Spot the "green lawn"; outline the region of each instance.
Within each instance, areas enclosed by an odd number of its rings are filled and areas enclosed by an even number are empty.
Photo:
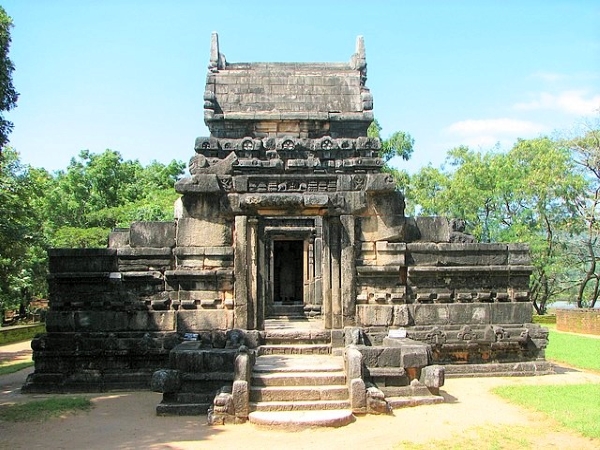
[[[600,439],[600,384],[580,385],[524,386],[506,386],[495,388],[493,392],[510,401],[524,407],[545,413],[566,427],[590,438]],[[551,328],[546,356],[550,360],[566,364],[571,367],[596,371],[600,371],[600,339],[563,333],[556,331]]]
[[[549,341],[549,345],[546,351],[546,358],[553,361],[565,363],[570,366],[589,370],[600,371],[600,339],[578,335],[563,333],[550,329]]]
[[[6,363],[0,364],[0,376],[9,374],[14,373],[29,367],[33,366],[34,362],[31,360],[26,360],[28,361],[23,361]]]
[[[88,411],[92,406],[90,399],[79,397],[54,397],[48,399],[32,401],[25,403],[20,403],[0,406],[0,420],[15,422],[28,421],[41,421],[53,417],[60,416],[66,413],[77,411]]]
[[[590,438],[600,439],[600,384],[587,384],[583,385],[526,386],[504,386],[496,388],[492,392],[510,401],[526,408],[542,412],[568,428]]]

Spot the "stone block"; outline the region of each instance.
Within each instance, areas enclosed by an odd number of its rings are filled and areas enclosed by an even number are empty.
[[[366,387],[364,382],[362,378],[352,378],[349,384],[350,404],[352,411],[359,414],[366,412],[367,404],[367,400]]]
[[[449,316],[449,322],[452,324],[491,324],[491,317],[490,304],[474,303],[470,304],[451,304],[447,305]]]
[[[345,357],[346,365],[346,374],[349,380],[353,379],[362,378],[362,353],[353,346],[348,346],[345,351],[346,353]]]
[[[434,243],[426,242],[407,243],[407,262],[409,265],[430,266],[437,266],[439,263],[440,255],[438,245]]]
[[[398,327],[408,326],[413,324],[414,322],[410,309],[408,305],[403,304],[403,305],[394,305],[393,320],[392,325]]]
[[[178,247],[208,247],[231,245],[233,237],[232,232],[232,226],[229,221],[221,220],[212,221],[199,219],[188,218],[184,218],[179,220],[177,228],[177,243]]]
[[[406,368],[423,367],[429,364],[429,356],[431,349],[429,345],[406,338],[395,338],[385,337],[383,340],[383,346],[389,347],[400,350],[400,354],[396,364],[393,364],[389,367],[401,367]],[[382,368],[387,366],[378,366]]]
[[[229,310],[204,310],[192,310],[178,311],[177,316],[177,330],[179,333],[194,332],[206,330],[225,329],[231,328],[233,325],[233,311]]]
[[[414,321],[415,325],[444,325],[450,323],[450,317],[448,307],[448,305],[442,304],[418,304],[414,306]]]
[[[184,195],[182,198],[182,218],[200,218],[212,221],[217,221],[225,215],[229,213],[231,208],[227,196],[219,193],[198,193],[195,195]]]
[[[491,316],[491,324],[519,324],[532,323],[533,307],[530,302],[511,302],[509,303],[496,303],[490,304]]]
[[[393,323],[394,311],[394,306],[390,305],[380,305],[362,304],[360,305],[356,305],[357,315],[358,321],[360,326],[388,326]]]
[[[508,262],[508,252],[506,244],[474,243],[441,243],[437,245],[440,253],[439,263],[444,266],[495,266],[506,265]]]
[[[420,382],[429,388],[439,388],[443,386],[445,382],[445,370],[444,366],[436,365],[432,365],[423,368],[421,372]]]
[[[378,356],[376,363],[373,367],[403,367],[402,362],[402,348],[398,347],[384,347]]]
[[[175,183],[175,190],[179,193],[218,193],[222,191],[216,174],[212,173],[203,173],[201,174],[197,174],[191,177],[182,178]]]
[[[432,216],[420,216],[415,218],[416,224],[420,234],[420,241],[437,243],[442,242],[449,242],[452,229],[449,221],[446,217]]]
[[[102,249],[48,249],[49,263],[49,269],[50,273],[60,273],[77,272],[81,273],[104,272],[113,272],[117,271],[117,249],[112,248]]]
[[[174,222],[158,222],[134,222],[131,224],[129,242],[131,247],[151,247],[155,248],[166,247],[175,247],[175,229],[176,227]]]
[[[405,264],[406,243],[393,243],[386,241],[376,241],[377,263],[379,265],[397,265],[404,266]]]
[[[235,412],[235,416],[239,418],[247,418],[249,413],[249,383],[244,380],[234,380],[232,388],[232,399],[234,407]]]
[[[175,311],[137,311],[132,313],[128,313],[128,330],[135,331],[159,331],[163,332],[170,331],[175,331]]]
[[[110,233],[108,239],[108,248],[116,248],[129,246],[129,238],[130,232],[128,228],[114,228]]]
[[[531,259],[529,245],[520,243],[513,243],[508,245],[508,264],[513,265],[531,265]]]
[[[168,393],[173,393],[179,391],[181,387],[181,375],[180,371],[176,370],[166,369],[161,369],[153,373],[151,381],[151,390],[155,392]]]
[[[184,342],[173,349],[169,354],[169,366],[173,369],[183,372],[200,373],[204,372],[206,370],[204,362],[204,357],[206,353],[202,350],[200,342]]]

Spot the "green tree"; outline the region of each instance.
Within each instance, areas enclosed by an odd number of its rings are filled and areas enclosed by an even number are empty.
[[[44,255],[42,249],[43,241],[36,211],[33,207],[36,188],[28,167],[21,164],[17,152],[6,146],[0,158],[0,310],[7,309],[12,309],[44,290]]]
[[[564,232],[572,230],[578,219],[574,206],[576,196],[585,190],[586,182],[575,170],[570,153],[551,139],[542,137],[529,140],[519,140],[507,154],[494,149],[488,152],[478,152],[463,146],[450,150],[444,166],[439,169],[428,166],[411,177],[407,202],[422,214],[446,216],[465,219],[468,231],[484,242],[528,242],[531,247],[533,264],[535,268],[531,286],[534,305],[539,312],[543,312],[549,300],[569,288],[564,249]]]
[[[577,268],[574,279],[576,284],[576,303],[578,307],[594,307],[600,295],[600,183],[600,119],[594,124],[587,124],[582,132],[574,138],[566,139],[561,142],[566,151],[572,152],[573,158],[586,182],[586,189],[582,190],[573,202],[579,221],[579,226],[572,229],[569,248],[572,259],[571,267]]]
[[[367,131],[368,137],[375,137],[380,139],[382,144],[379,155],[385,163],[384,170],[392,175],[398,187],[404,187],[408,186],[410,177],[406,171],[396,169],[390,165],[390,161],[395,157],[399,157],[404,160],[409,160],[412,155],[414,148],[414,140],[409,133],[401,131],[394,132],[389,138],[385,139],[381,138],[381,132],[382,128],[376,118],[370,125]]]
[[[178,196],[173,187],[174,183],[183,172],[185,166],[183,162],[173,161],[167,165],[154,162],[145,167],[137,161],[125,161],[118,151],[107,150],[97,155],[84,149],[77,157],[72,159],[66,170],[57,172],[49,184],[45,198],[46,204],[44,209],[47,226],[48,238],[53,246],[62,247],[92,247],[105,246],[108,233],[113,227],[127,227],[132,221],[143,220],[172,220],[173,204]]]
[[[3,113],[12,109],[15,107],[19,95],[14,88],[12,80],[12,74],[14,70],[14,66],[8,55],[11,41],[11,37],[10,32],[13,25],[12,19],[0,5],[0,156],[4,146],[8,144],[8,137],[13,128],[13,124],[5,118]]]

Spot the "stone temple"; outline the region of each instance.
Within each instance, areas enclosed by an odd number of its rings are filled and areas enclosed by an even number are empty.
[[[197,138],[189,167],[190,176],[175,183],[180,195],[173,222],[139,222],[110,234],[108,249],[50,249],[50,310],[47,317],[47,332],[33,340],[35,369],[23,389],[29,392],[58,392],[153,388],[164,393],[158,414],[190,414],[210,412],[213,422],[243,421],[256,412],[270,410],[334,409],[368,412],[382,411],[394,406],[436,401],[445,376],[541,374],[552,370],[544,358],[548,330],[533,324],[528,285],[532,269],[527,245],[477,243],[461,229],[461,222],[438,217],[405,217],[403,196],[383,167],[379,139],[366,136],[373,117],[373,98],[366,84],[366,59],[362,37],[357,38],[356,51],[346,63],[228,63],[219,49],[218,36],[213,33],[204,99],[204,118],[211,136]]]

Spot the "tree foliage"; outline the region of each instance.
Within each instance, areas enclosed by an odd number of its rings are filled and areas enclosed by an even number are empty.
[[[40,296],[45,294],[46,258],[46,249],[50,247],[106,247],[108,234],[113,227],[127,227],[134,220],[169,220],[173,218],[173,204],[178,196],[173,187],[175,182],[182,174],[185,166],[184,162],[172,161],[168,164],[153,162],[145,167],[137,161],[126,161],[117,151],[107,150],[99,154],[83,151],[71,161],[67,168],[52,174],[43,169],[33,168],[20,163],[18,154],[8,147],[1,156],[0,175],[0,310],[4,307],[13,308],[33,296]]]
[[[8,144],[8,137],[13,128],[13,124],[5,118],[3,113],[12,109],[15,107],[19,95],[13,85],[12,78],[12,74],[14,70],[14,65],[8,55],[11,41],[10,31],[13,25],[12,19],[0,5],[0,155],[4,146]]]
[[[39,248],[43,241],[36,212],[33,207],[35,192],[32,188],[33,180],[27,167],[20,163],[18,155],[13,149],[6,147],[0,157],[0,311],[7,305],[13,306],[42,288],[44,278],[44,255]]]
[[[376,118],[370,125],[367,132],[368,137],[375,137],[380,139],[382,146],[379,154],[385,164],[384,170],[393,176],[397,186],[401,188],[406,186],[409,177],[407,172],[399,170],[389,164],[393,158],[398,157],[405,161],[410,159],[414,150],[414,140],[409,133],[402,131],[394,132],[391,136],[386,139],[381,138],[381,132],[382,128]]]
[[[534,271],[531,281],[531,289],[534,305],[540,314],[545,311],[548,302],[558,299],[573,301],[580,307],[594,307],[600,295],[600,119],[567,138],[542,136],[534,139],[519,139],[508,152],[495,147],[487,151],[478,151],[462,146],[449,150],[444,164],[438,168],[427,166],[411,176],[388,165],[395,156],[406,160],[411,156],[414,142],[408,133],[398,132],[382,142],[381,156],[386,163],[386,170],[393,174],[407,199],[407,213],[415,215],[441,215],[465,220],[467,230],[483,242],[524,242],[530,245]],[[368,131],[369,136],[381,137],[381,126],[374,120]]]

